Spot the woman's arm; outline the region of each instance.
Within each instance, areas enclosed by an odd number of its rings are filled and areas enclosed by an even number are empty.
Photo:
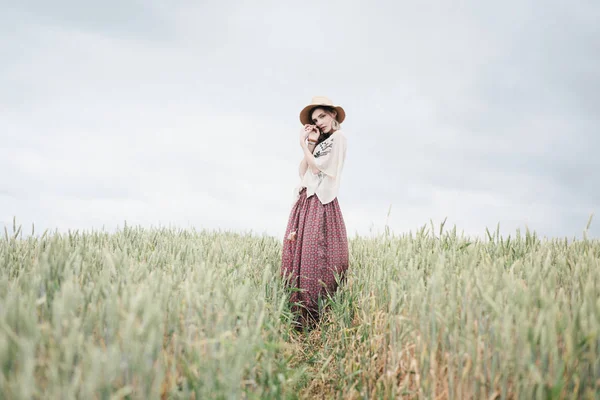
[[[303,160],[299,168],[302,177],[303,176],[302,172],[305,172],[308,167],[310,167],[312,172],[316,174],[319,170],[317,167],[314,157],[313,158],[312,152],[314,149],[314,145],[306,143],[312,130],[314,130],[314,127],[310,125],[305,125],[303,129],[301,129],[300,134],[300,144],[303,150],[304,156]],[[305,168],[303,162],[304,162],[308,165]]]
[[[303,141],[301,141],[301,146],[303,150],[304,154],[304,158],[302,162],[307,164],[305,168],[304,169],[305,172],[308,167],[310,167],[312,172],[315,174],[319,172],[319,168],[318,168],[314,157],[311,150],[309,148],[307,144]],[[312,148],[314,151],[314,146]],[[302,164],[301,162],[301,166],[302,168]]]
[[[302,159],[299,166],[299,173],[300,179],[302,179],[308,167],[308,165],[303,157]]]
[[[299,175],[301,179],[302,179],[308,168],[308,164],[306,161],[306,157],[304,156],[301,161],[300,163],[299,170]],[[314,150],[315,146],[314,144],[308,144],[308,148],[311,154]]]

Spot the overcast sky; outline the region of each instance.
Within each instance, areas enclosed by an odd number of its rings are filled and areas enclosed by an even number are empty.
[[[324,95],[345,108],[347,117],[342,126],[349,142],[339,199],[349,236],[380,232],[386,224],[396,233],[414,231],[431,220],[474,236],[499,226],[505,236],[528,227],[543,236],[580,237],[591,214],[595,214],[589,236],[600,237],[600,4],[597,0],[561,1],[506,0],[501,2],[463,1],[184,1],[112,0],[89,2],[63,0],[0,2],[0,224],[12,229],[13,216],[29,231],[32,222],[37,230],[112,229],[124,225],[195,227],[283,235],[291,208],[302,154],[298,141],[300,110],[316,95]]]

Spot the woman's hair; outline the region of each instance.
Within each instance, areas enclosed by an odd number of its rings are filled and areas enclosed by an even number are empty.
[[[312,115],[315,110],[320,108],[323,109],[333,115],[334,114],[336,115],[335,118],[337,122],[337,114],[336,110],[332,107],[323,105],[319,105],[312,108],[309,113],[309,117],[312,122]],[[325,140],[331,135],[331,133],[327,134],[323,132],[321,132],[317,141],[315,145],[316,146],[318,145]]]

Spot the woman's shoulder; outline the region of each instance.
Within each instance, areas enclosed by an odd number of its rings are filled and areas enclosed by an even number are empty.
[[[333,139],[337,139],[336,138],[343,141],[346,141],[347,139],[344,131],[340,130],[338,130],[329,138]]]
[[[337,146],[336,145],[336,143],[340,143],[344,145],[345,146],[347,140],[345,134],[340,130],[338,130],[320,143],[317,147],[321,149],[329,148]]]
[[[347,138],[344,131],[340,130],[337,130],[333,136],[332,134],[332,138],[336,138],[341,142],[345,144],[347,142]]]

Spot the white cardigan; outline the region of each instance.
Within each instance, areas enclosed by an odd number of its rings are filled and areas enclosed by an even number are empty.
[[[306,196],[309,197],[315,194],[324,205],[334,200],[337,196],[339,191],[341,176],[345,160],[347,145],[347,139],[341,130],[338,130],[325,140],[315,147],[313,153],[319,172],[314,174],[309,165],[299,185],[294,190],[294,203],[299,198],[299,194],[304,186],[307,190]]]

